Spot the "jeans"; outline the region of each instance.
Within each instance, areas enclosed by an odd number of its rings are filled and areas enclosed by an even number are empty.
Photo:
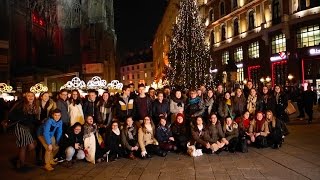
[[[76,158],[80,160],[80,159],[84,159],[85,158],[85,154],[83,150],[79,149],[81,150],[75,150],[75,148],[71,146],[68,146],[70,147],[66,148],[65,152],[66,156],[66,160],[69,161],[71,161],[73,157],[76,154],[74,153],[78,153],[76,155]]]

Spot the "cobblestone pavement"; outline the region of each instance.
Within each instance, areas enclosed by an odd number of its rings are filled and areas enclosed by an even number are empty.
[[[288,179],[292,180],[299,179],[320,179],[320,146],[318,137],[320,137],[320,122],[317,117],[312,125],[307,125],[305,121],[295,119],[293,114],[289,127],[290,135],[285,138],[285,142],[281,149],[275,150],[270,148],[262,149],[249,148],[249,153],[239,153],[231,154],[227,152],[223,152],[218,155],[204,155],[200,157],[194,158],[185,155],[170,153],[164,158],[160,157],[156,157],[146,160],[131,160],[123,158],[114,162],[105,162],[95,165],[83,162],[77,162],[71,170],[57,164],[53,172],[46,172],[40,167],[35,166],[33,170],[27,173],[17,173],[9,163],[8,159],[13,156],[16,150],[14,136],[5,134],[0,135],[0,155],[0,175],[1,179],[95,179],[141,179],[149,180],[158,179],[224,179],[233,179],[237,180],[242,179]]]

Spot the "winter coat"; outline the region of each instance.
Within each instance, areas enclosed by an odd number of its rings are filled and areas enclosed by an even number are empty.
[[[172,135],[176,141],[186,141],[184,140],[189,139],[190,135],[190,130],[188,130],[188,129],[184,123],[180,124],[179,124],[176,122],[175,122],[171,125],[170,129],[171,128]]]
[[[121,130],[121,138],[122,146],[128,150],[132,151],[131,150],[132,146],[129,144],[130,138],[129,140],[128,129],[129,128],[125,127]],[[134,128],[132,132],[133,137],[133,141],[134,139],[137,143],[137,147],[138,145],[138,130],[136,126],[134,124],[133,126]]]
[[[276,96],[277,98],[276,92],[273,96],[273,97],[275,100],[275,110],[276,114],[275,112],[276,117],[281,118],[283,118],[283,116],[285,113],[285,109],[286,109],[288,105],[288,101],[287,97],[284,93],[280,93],[279,97],[278,98],[277,100]]]
[[[155,137],[154,136],[155,131],[153,128],[152,132],[147,132],[149,131],[144,132],[142,126],[140,129],[139,127],[138,134],[138,142],[142,152],[147,150],[146,149],[145,147],[150,144],[157,144],[155,145],[159,144]]]
[[[51,99],[49,99],[47,103],[49,104],[47,105],[46,103],[45,107],[46,105],[46,114],[48,118],[50,116],[50,112],[55,109],[57,108],[57,106],[55,102]],[[43,119],[40,118],[41,106],[41,105],[40,103],[39,110],[38,119],[42,121]],[[40,102],[41,104],[41,101]]]
[[[44,137],[46,144],[50,145],[52,143],[51,139],[54,135],[56,140],[57,145],[60,141],[62,134],[62,120],[57,121],[51,118],[49,118],[44,124],[39,127],[38,132],[38,136],[44,136]]]
[[[11,123],[18,123],[21,125],[28,127],[32,129],[36,129],[34,128],[39,125],[41,121],[40,121],[37,119],[38,115],[36,114],[28,114],[24,113],[23,108],[23,101],[18,101],[10,110],[8,119],[9,119]]]
[[[185,112],[186,117],[190,118],[193,114],[196,118],[198,116],[202,116],[204,112],[205,108],[204,102],[202,101],[200,97],[197,97],[193,99],[188,99],[187,105],[184,107],[186,108],[184,112]]]
[[[262,105],[260,96],[256,95],[256,100],[255,104],[253,101],[252,103],[252,98],[255,98],[253,97],[250,95],[249,94],[247,101],[247,110],[248,110],[250,114],[254,114],[259,111],[262,111]]]
[[[244,96],[242,95],[239,97],[234,97],[232,103],[233,101],[233,111],[236,117],[239,117],[246,111],[247,107],[246,100]]]
[[[229,141],[234,138],[237,138],[239,136],[239,132],[238,125],[236,122],[233,122],[230,127],[232,127],[228,129],[226,123],[224,124],[223,131],[225,135],[226,140]]]
[[[172,135],[171,129],[167,126],[163,126],[159,125],[156,130],[156,137],[159,143],[166,142],[168,142],[170,137],[174,137]]]
[[[262,113],[263,111],[264,113],[269,110],[273,112],[274,115],[275,113],[275,108],[276,102],[274,97],[268,94],[269,95],[263,95],[260,100],[261,100],[262,109]]]
[[[222,128],[219,122],[218,122],[214,125],[215,124],[210,124],[208,127],[208,133],[206,137],[206,140],[211,144],[215,143],[226,136],[224,134]]]
[[[169,116],[170,110],[169,103],[167,99],[163,99],[163,101],[161,104],[157,98],[153,103],[152,108],[153,110],[152,111],[153,119],[156,125],[158,122],[159,124],[160,118],[159,116],[160,114],[167,115],[168,118]]]
[[[250,122],[249,133],[261,133],[261,136],[265,136],[266,137],[269,133],[269,128],[268,123],[269,122],[265,121],[261,128],[261,131],[260,132],[256,132],[256,121],[258,120],[253,120]]]
[[[233,103],[231,99],[231,106],[227,105],[225,101],[226,100],[222,101],[221,101],[219,105],[218,111],[219,115],[222,119],[223,121],[227,116],[231,116],[233,119],[235,116],[233,109]]]
[[[208,135],[206,134],[208,133],[206,128],[204,126],[201,132],[198,127],[199,126],[194,126],[194,127],[191,132],[192,136],[192,139],[191,144],[200,144],[205,147],[208,141],[207,138]]]
[[[78,134],[75,134],[73,130],[74,129],[70,129],[62,138],[61,145],[62,143],[62,149],[64,150],[69,147],[71,146],[71,147],[75,148],[75,144],[78,143],[83,147],[84,143],[83,138],[83,134],[82,132]]]
[[[140,97],[141,96],[137,96],[135,100],[134,101],[134,119],[136,120],[140,120],[144,119],[143,115],[142,114],[141,115],[139,111],[141,107],[140,106],[141,102],[143,98]],[[146,104],[147,112],[145,112],[148,116],[152,117],[152,100],[149,96],[145,96],[147,97],[143,97],[146,98]]]
[[[206,112],[205,113],[206,115],[210,115],[212,111],[213,112],[217,112],[217,107],[215,102],[214,97],[208,98],[210,97],[208,97],[204,99],[205,109]]]
[[[69,109],[70,121],[70,126],[72,126],[77,122],[78,122],[82,125],[84,124],[85,120],[84,121],[84,116],[82,106],[79,102],[79,104],[74,104],[76,105],[70,104],[68,108]]]
[[[57,107],[57,108],[61,110],[61,119],[63,123],[69,126],[70,122],[70,116],[68,112],[68,102],[63,100],[60,98],[59,98],[56,103]]]
[[[116,116],[119,120],[121,122],[125,122],[127,117],[133,117],[134,105],[134,99],[130,97],[128,99],[128,103],[122,98],[124,97],[120,97],[116,103]]]
[[[180,112],[180,108],[181,109],[183,110],[185,105],[185,103],[182,97],[179,99],[178,99],[174,97],[174,99],[173,97],[170,101],[170,112],[174,114],[176,114]]]
[[[86,100],[82,107],[83,109],[83,113],[85,117],[89,116],[93,116],[94,122],[97,122],[98,120],[99,112],[97,104],[97,101],[93,101],[95,102],[89,100],[88,98],[87,101]]]
[[[121,134],[117,135],[118,134],[115,134],[111,129],[108,134],[106,136],[106,141],[105,139],[107,151],[108,150],[114,149],[120,146],[121,144]]]

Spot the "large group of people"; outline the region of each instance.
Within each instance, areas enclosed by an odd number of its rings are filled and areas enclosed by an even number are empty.
[[[236,152],[248,152],[248,145],[260,148],[271,147],[275,149],[280,148],[288,131],[285,123],[289,120],[286,110],[288,103],[287,95],[282,91],[281,86],[275,86],[273,90],[263,86],[261,94],[257,89],[252,87],[252,82],[249,81],[244,89],[238,88],[231,92],[225,91],[223,85],[218,85],[216,90],[208,89],[203,85],[196,89],[185,91],[177,89],[173,90],[166,86],[160,91],[150,88],[146,94],[144,84],[138,85],[138,93],[134,89],[133,84],[123,86],[121,94],[111,95],[106,91],[100,96],[93,90],[88,92],[87,97],[81,97],[78,90],[69,90],[61,89],[56,100],[51,99],[50,94],[44,91],[37,100],[35,93],[29,92],[25,93],[23,100],[16,102],[9,112],[9,121],[7,125],[13,128],[16,138],[16,144],[19,149],[18,157],[12,161],[17,169],[25,168],[26,152],[36,149],[36,162],[43,165],[46,170],[51,171],[59,161],[67,167],[71,167],[78,160],[85,160],[92,163],[98,163],[104,161],[112,161],[122,157],[133,159],[140,158],[150,158],[154,155],[165,157],[167,152],[186,153],[188,143],[208,154],[218,154],[223,151]],[[313,116],[309,114],[311,122]]]

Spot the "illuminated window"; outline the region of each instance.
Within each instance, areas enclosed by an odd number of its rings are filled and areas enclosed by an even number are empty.
[[[286,51],[286,41],[285,36],[284,34],[280,34],[275,36],[272,38],[272,54],[273,54],[281,52]]]
[[[248,49],[249,57],[250,58],[254,59],[255,58],[259,58],[259,42],[257,41],[255,42],[254,42],[250,44]]]
[[[248,16],[249,22],[248,26],[248,30],[251,30],[255,28],[254,20],[255,22],[254,15],[254,11],[250,11]]]
[[[222,54],[222,63],[223,65],[228,64],[229,58],[229,52],[228,51],[224,51]]]
[[[239,25],[238,18],[237,18],[235,19],[234,20],[233,24],[234,28],[233,26],[234,30],[233,28],[234,34],[234,36],[237,36],[239,33]]]
[[[147,73],[145,73],[145,78],[147,78]]]
[[[243,82],[244,78],[244,72],[243,68],[238,68],[237,71],[237,81],[239,82]]]
[[[312,26],[308,26],[301,28],[297,31],[297,42],[298,48],[300,48],[314,46],[320,45],[320,30],[319,25],[314,25]]]
[[[124,75],[122,79],[125,80],[125,76]]]
[[[239,47],[235,49],[234,54],[234,58],[235,62],[241,62],[243,59],[243,52],[242,47]]]

